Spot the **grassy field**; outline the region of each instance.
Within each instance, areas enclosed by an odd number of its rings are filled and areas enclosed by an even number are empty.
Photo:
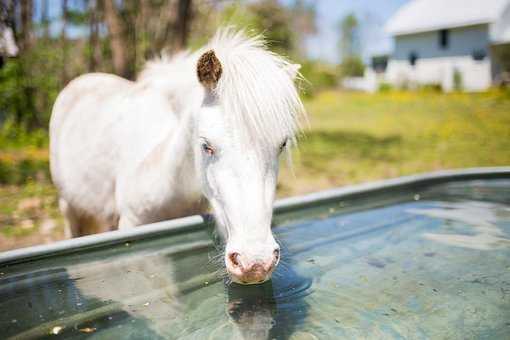
[[[306,131],[295,158],[294,177],[287,168],[282,173],[279,191],[281,195],[293,195],[343,185],[428,171],[466,167],[510,165],[510,97],[509,93],[495,92],[479,94],[443,94],[431,92],[396,92],[369,94],[332,91],[323,93],[306,103],[310,118],[310,129]]]
[[[320,94],[306,102],[310,123],[294,156],[293,176],[289,168],[283,166],[278,192],[279,197],[306,193],[337,186],[434,170],[468,167],[510,165],[510,94],[498,91],[480,94],[443,94],[431,92],[394,92],[370,94],[329,91]],[[0,182],[8,184],[0,185],[0,250],[51,242],[63,238],[63,220],[58,212],[56,193],[48,178],[47,163],[47,149],[43,147],[3,147],[0,151]]]

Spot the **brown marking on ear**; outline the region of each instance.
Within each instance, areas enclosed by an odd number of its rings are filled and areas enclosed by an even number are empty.
[[[220,62],[216,56],[213,50],[211,50],[204,53],[199,59],[197,65],[197,73],[199,80],[206,89],[213,90],[221,76],[222,72],[222,67]]]

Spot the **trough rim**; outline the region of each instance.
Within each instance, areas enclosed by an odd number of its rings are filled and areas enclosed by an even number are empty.
[[[274,207],[274,213],[277,214],[322,204],[332,201],[360,197],[365,195],[398,189],[416,189],[422,187],[449,182],[469,180],[479,180],[501,178],[510,178],[510,165],[501,167],[483,167],[436,171],[411,175],[395,178],[368,182],[360,184],[345,186],[304,195],[281,199],[276,201]],[[0,267],[3,267],[46,257],[79,251],[84,249],[135,241],[160,236],[164,236],[205,229],[210,222],[208,216],[195,215],[187,217],[149,224],[130,229],[112,231],[65,240],[58,241],[50,244],[39,245],[0,252]]]

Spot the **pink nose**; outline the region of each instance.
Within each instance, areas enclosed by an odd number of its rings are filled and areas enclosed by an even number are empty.
[[[275,249],[270,257],[264,260],[259,259],[255,260],[250,260],[245,256],[238,252],[229,252],[225,260],[227,270],[235,282],[245,284],[252,284],[261,283],[267,280],[278,263],[280,256],[279,249]]]

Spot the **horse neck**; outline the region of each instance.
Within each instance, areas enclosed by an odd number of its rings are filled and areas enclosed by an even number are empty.
[[[181,77],[166,77],[165,64],[160,64],[161,70],[140,82],[158,91],[165,91],[165,96],[171,100],[173,107],[179,118],[178,124],[169,130],[163,140],[154,147],[145,158],[143,163],[148,164],[158,179],[171,185],[172,193],[176,190],[185,195],[198,196],[201,192],[194,160],[194,155],[192,147],[195,130],[194,118],[200,107],[200,101],[196,99],[203,95],[201,87],[192,71],[183,72],[191,76]],[[183,62],[182,69],[187,69],[191,63]]]
[[[171,176],[175,185],[179,187],[185,184],[196,190],[198,189],[198,185],[193,185],[197,180],[197,172],[195,168],[194,156],[192,143],[195,132],[194,125],[194,112],[191,110],[186,110],[182,115],[177,127],[171,134],[169,134],[157,148],[162,148],[161,153],[162,156],[161,169],[167,175]]]

